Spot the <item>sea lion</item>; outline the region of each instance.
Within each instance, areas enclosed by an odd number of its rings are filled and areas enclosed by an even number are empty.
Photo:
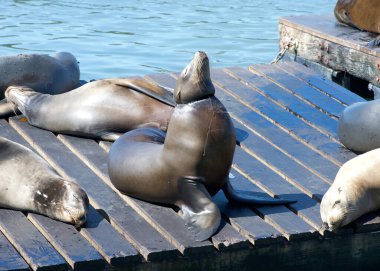
[[[8,101],[14,103],[17,107],[26,117],[31,125],[55,132],[76,135],[105,140],[114,141],[123,133],[139,127],[151,126],[166,130],[175,104],[172,94],[169,90],[139,78],[118,78],[114,79],[107,79],[90,82],[72,91],[57,95],[44,94],[36,92],[29,88],[23,87],[9,87],[5,94]]]
[[[228,179],[236,143],[234,127],[227,111],[220,101],[214,96],[215,90],[210,77],[209,61],[207,55],[203,52],[197,52],[191,62],[182,72],[177,81],[173,96],[177,104],[175,108],[166,133],[156,128],[147,127],[136,129],[125,134],[115,141],[110,150],[108,165],[110,178],[114,186],[122,192],[128,195],[155,203],[171,204],[175,205],[181,209],[183,219],[190,230],[194,233],[197,240],[204,240],[208,238],[219,228],[221,217],[218,207],[212,200],[211,196],[222,188],[229,199],[250,203],[279,204],[289,203],[290,201],[275,199],[264,201],[249,196],[245,198],[234,191]]]
[[[323,197],[320,208],[321,218],[327,228],[334,230],[350,223],[364,214],[380,208],[380,176],[379,172],[380,166],[380,149],[376,149],[360,155],[346,162],[340,169],[337,174],[333,184]]]
[[[56,94],[63,93],[78,87],[80,74],[78,63],[76,59],[71,53],[63,52],[59,52],[51,56],[40,54],[22,54],[14,56],[6,56],[0,57],[0,99],[3,99],[5,90],[10,86],[20,86],[29,87],[38,92],[45,93]],[[5,116],[9,114],[15,109],[12,105],[2,101],[0,104],[0,116]]]
[[[339,22],[355,27],[361,30],[368,31],[374,33],[380,34],[380,18],[379,14],[380,6],[380,1],[376,0],[338,0],[336,5],[334,11],[335,16]],[[379,45],[380,41],[380,35],[374,40],[369,42],[368,45],[372,47]]]
[[[340,142],[349,149],[358,152],[366,152],[380,147],[380,128],[379,124],[380,114],[380,100],[374,100],[372,101],[355,103],[344,109],[339,119],[338,126],[338,135]]]
[[[39,156],[29,149],[19,144],[0,137],[0,207],[14,209],[42,214],[61,221],[73,224],[78,227],[85,223],[87,211],[89,203],[88,198],[84,190],[75,183],[65,180],[56,174],[54,170]]]

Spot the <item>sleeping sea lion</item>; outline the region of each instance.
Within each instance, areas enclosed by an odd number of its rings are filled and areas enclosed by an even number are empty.
[[[380,208],[380,176],[379,172],[380,166],[380,149],[376,149],[358,156],[350,160],[343,165],[337,174],[333,184],[323,197],[320,208],[321,217],[327,229],[334,230],[350,223],[366,213],[376,210]]]
[[[159,128],[165,131],[173,111],[175,103],[169,90],[139,78],[118,78],[114,79],[107,79],[90,82],[72,91],[57,95],[43,94],[26,87],[9,87],[5,94],[8,101],[14,103],[25,116],[31,125],[55,132],[113,141],[125,132],[140,127],[150,126]]]
[[[29,87],[38,92],[45,93],[56,94],[63,93],[78,87],[80,74],[78,63],[76,59],[71,53],[64,52],[60,52],[51,56],[40,54],[21,54],[14,56],[4,56],[0,57],[0,99],[3,99],[5,90],[10,86],[20,86]],[[15,110],[14,105],[3,100],[0,103],[0,117],[7,116]]]
[[[78,227],[85,223],[89,203],[88,198],[84,190],[75,183],[65,180],[56,174],[54,170],[39,156],[29,149],[19,144],[0,137],[0,207],[38,213],[48,216],[54,219],[73,224]]]
[[[380,1],[376,0],[338,0],[334,12],[335,16],[340,22],[357,28],[361,30],[368,31],[374,33],[380,34]],[[376,39],[369,42],[368,45],[372,47],[379,45],[380,41],[380,35]]]
[[[227,198],[247,203],[262,204],[278,204],[291,203],[287,200],[275,199],[261,201],[256,198],[242,196],[234,190],[229,182],[229,175],[236,143],[234,127],[227,111],[221,102],[214,96],[215,90],[210,77],[209,61],[207,55],[203,52],[197,52],[188,66],[183,70],[178,79],[174,93],[174,97],[177,104],[170,120],[166,133],[160,129],[148,127],[136,129],[125,134],[115,141],[110,150],[108,165],[110,178],[115,187],[125,194],[155,203],[173,204],[180,208],[186,224],[198,240],[204,240],[210,237],[219,228],[221,217],[218,207],[212,200],[211,196],[223,188]]]

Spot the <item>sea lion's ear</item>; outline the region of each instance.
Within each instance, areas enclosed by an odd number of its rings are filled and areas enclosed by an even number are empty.
[[[196,240],[203,241],[211,237],[219,228],[221,220],[221,215],[217,205],[213,202],[211,197],[203,183],[203,178],[201,178],[190,176],[182,178],[179,182],[179,197],[182,201],[177,206],[181,208],[182,213],[182,217],[185,221],[185,223],[188,228],[195,236]]]

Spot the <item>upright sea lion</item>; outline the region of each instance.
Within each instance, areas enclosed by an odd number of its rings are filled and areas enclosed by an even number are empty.
[[[16,104],[18,109],[26,116],[30,124],[45,129],[56,132],[114,141],[123,133],[139,127],[151,126],[166,130],[169,121],[174,108],[175,103],[169,90],[139,78],[118,78],[100,80],[91,82],[69,92],[57,95],[44,94],[36,92],[29,88],[21,87],[9,87],[5,94],[8,101]]]
[[[356,157],[350,160],[343,165],[336,176],[333,184],[323,197],[320,208],[321,216],[322,220],[329,229],[334,230],[350,223],[364,214],[380,208],[380,149],[376,149]]]
[[[261,201],[253,197],[244,198],[235,191],[230,184],[228,179],[235,148],[235,130],[227,111],[220,101],[214,96],[215,90],[210,77],[209,61],[207,55],[202,52],[197,52],[191,62],[182,72],[178,79],[174,93],[174,97],[177,104],[175,108],[166,133],[156,128],[145,127],[128,132],[115,141],[110,150],[108,166],[111,181],[118,190],[131,196],[152,202],[177,205],[181,210],[183,218],[189,228],[195,235],[198,240],[204,240],[208,238],[219,228],[221,216],[218,208],[211,198],[218,190],[223,189],[228,198],[248,203],[281,204],[287,203],[291,201],[276,199]]]
[[[87,211],[89,203],[85,191],[76,184],[63,179],[39,156],[29,149],[19,144],[0,137],[0,207],[14,209],[42,214],[58,220],[79,226],[85,223]]]
[[[3,99],[5,90],[10,86],[22,86],[31,88],[38,92],[45,93],[56,94],[63,93],[78,87],[80,74],[78,63],[76,59],[72,54],[65,52],[60,52],[51,56],[39,54],[22,54],[14,56],[6,56],[0,57],[0,99]],[[10,113],[14,109],[13,104],[8,104],[3,101],[0,104],[0,116],[4,116]]]
[[[334,12],[335,16],[337,20],[345,24],[358,28],[358,29],[375,33],[380,34],[380,1],[376,0],[338,0]],[[380,41],[380,36],[367,44],[370,46],[374,46],[379,45]]]
[[[379,123],[380,117],[380,100],[372,100],[374,101],[363,102],[359,102],[351,105],[344,109],[339,119],[338,126],[338,136],[340,141],[349,149],[359,152],[366,152],[380,147],[380,127]]]

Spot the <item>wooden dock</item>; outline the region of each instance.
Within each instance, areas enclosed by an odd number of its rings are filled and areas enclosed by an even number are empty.
[[[229,203],[221,191],[214,198],[223,213],[223,220],[220,230],[211,238],[203,242],[195,241],[174,209],[147,203],[121,194],[111,185],[107,171],[107,153],[111,143],[62,135],[32,127],[19,116],[0,121],[0,135],[32,148],[52,165],[59,174],[80,184],[88,193],[91,206],[87,225],[79,230],[71,226],[36,214],[0,209],[0,270],[234,270],[260,270],[306,268],[319,271],[323,268],[373,268],[380,263],[377,256],[380,251],[380,215],[374,214],[368,215],[350,226],[335,233],[322,231],[319,211],[321,198],[328,189],[341,165],[356,155],[340,145],[336,133],[338,116],[345,107],[363,99],[299,64],[292,62],[283,62],[273,65],[254,65],[246,69],[237,67],[212,70],[212,78],[216,88],[216,95],[228,109],[238,133],[239,145],[235,153],[231,179],[235,188],[254,192],[264,196],[285,196],[298,202],[285,206],[237,206]],[[152,74],[144,77],[162,85],[174,88],[176,74]]]
[[[305,64],[312,68],[324,73],[326,76],[352,90],[366,95],[369,87],[376,99],[380,97],[380,47],[369,48],[367,43],[375,38],[377,35],[338,23],[332,12],[330,15],[318,15],[292,16],[280,18],[279,25],[280,47],[287,50],[287,59],[291,59]]]

